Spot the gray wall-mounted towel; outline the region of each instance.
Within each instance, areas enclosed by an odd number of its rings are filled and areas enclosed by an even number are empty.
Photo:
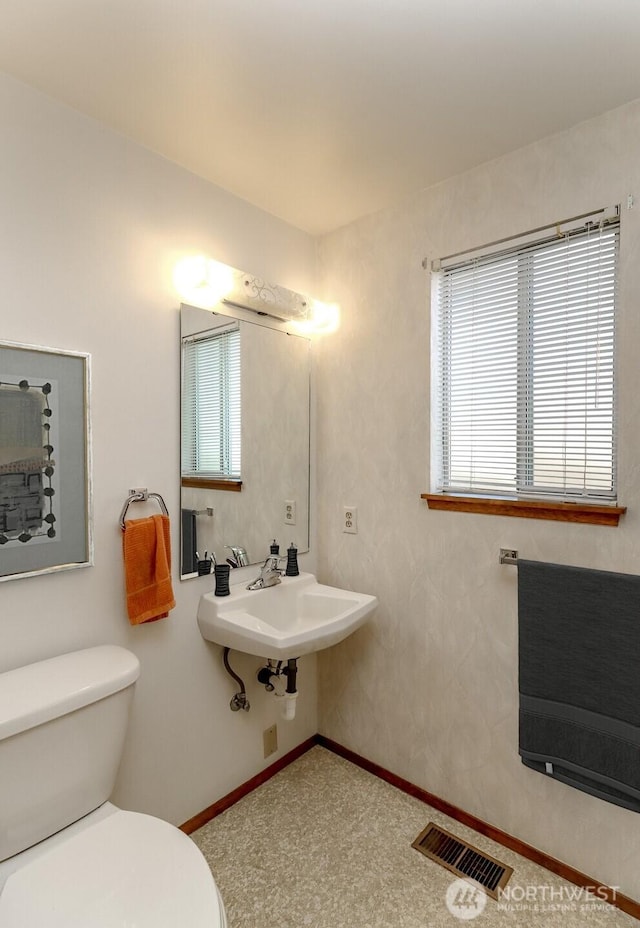
[[[525,765],[592,794],[635,811],[640,811],[640,577],[624,574],[518,560],[520,754]]]

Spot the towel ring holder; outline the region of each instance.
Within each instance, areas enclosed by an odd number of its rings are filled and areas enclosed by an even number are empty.
[[[145,488],[136,488],[129,491],[130,494],[126,500],[122,509],[119,520],[122,531],[125,531],[125,517],[131,503],[136,502],[144,502],[154,498],[158,503],[163,513],[168,516],[169,514],[167,507],[161,495],[154,492],[150,492]]]

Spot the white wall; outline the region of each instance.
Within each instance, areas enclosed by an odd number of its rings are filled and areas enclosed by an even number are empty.
[[[319,579],[376,594],[381,602],[374,620],[342,645],[320,655],[321,732],[400,775],[589,874],[640,899],[640,832],[636,815],[525,769],[518,757],[516,570],[498,565],[499,547],[515,547],[524,557],[640,574],[640,393],[638,389],[640,261],[640,103],[634,103],[425,191],[392,209],[367,218],[323,239],[320,252],[323,286],[343,307],[340,333],[322,343],[318,365],[318,421]],[[619,350],[620,424],[620,501],[630,509],[617,529],[428,510],[419,493],[429,490],[429,404],[430,370],[429,281],[421,260],[450,254],[611,204],[626,203],[628,193],[636,194],[636,208],[622,213]],[[359,534],[347,536],[340,531],[342,505],[358,506]]]
[[[95,518],[95,567],[0,584],[0,670],[70,650],[105,642],[122,644],[139,654],[143,672],[136,688],[133,719],[115,802],[181,823],[272,762],[262,758],[262,730],[278,718],[272,697],[258,690],[253,675],[261,661],[238,655],[234,661],[248,684],[252,712],[234,714],[227,707],[235,686],[222,668],[221,649],[203,642],[196,625],[197,597],[213,585],[212,578],[178,581],[179,476],[179,298],[171,285],[172,266],[184,254],[203,253],[301,292],[315,292],[315,243],[310,237],[4,75],[0,79],[0,203],[1,339],[87,352],[92,355],[92,412]],[[163,495],[173,517],[174,583],[177,605],[168,619],[131,629],[125,614],[119,512],[131,486],[144,486]],[[279,722],[280,755],[316,731],[315,660],[300,662],[298,716],[294,723]],[[139,504],[130,516],[147,514]]]

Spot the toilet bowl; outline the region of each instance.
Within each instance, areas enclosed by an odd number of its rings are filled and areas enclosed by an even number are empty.
[[[132,928],[226,928],[224,908],[207,863],[195,844],[178,829],[154,817],[120,810],[107,802],[104,816],[88,815],[79,829],[70,828],[0,865],[0,925],[4,928]]]
[[[169,823],[149,815],[121,810],[108,801],[118,767],[112,755],[121,751],[133,684],[139,673],[137,658],[125,649],[105,646],[72,653],[0,675],[0,927],[5,928],[206,928],[227,928],[224,907],[206,860],[191,839]]]

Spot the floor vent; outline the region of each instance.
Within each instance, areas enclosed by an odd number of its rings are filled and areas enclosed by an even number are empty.
[[[513,869],[432,823],[430,823],[412,844],[412,846],[456,875],[470,879],[479,884],[492,898],[497,899],[499,890],[504,888],[513,873]]]

